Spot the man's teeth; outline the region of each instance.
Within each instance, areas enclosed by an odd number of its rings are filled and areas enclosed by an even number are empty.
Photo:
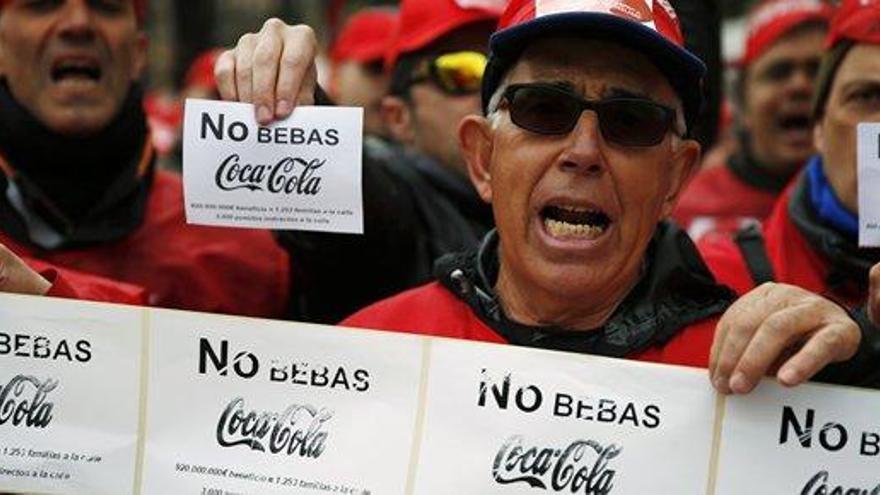
[[[547,229],[550,234],[555,237],[577,237],[591,240],[597,238],[605,231],[605,227],[580,224],[573,224],[548,218],[544,218],[544,222]]]

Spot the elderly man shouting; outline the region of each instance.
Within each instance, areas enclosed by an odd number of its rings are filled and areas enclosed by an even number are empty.
[[[482,88],[485,116],[467,116],[459,126],[460,143],[472,181],[482,198],[492,205],[497,227],[473,252],[449,255],[437,262],[437,281],[364,309],[342,324],[590,353],[712,368],[713,382],[720,391],[748,392],[770,368],[787,386],[803,382],[829,363],[853,358],[860,340],[859,328],[842,307],[800,289],[782,285],[767,286],[732,305],[733,293],[713,280],[687,236],[666,221],[688,176],[700,157],[700,146],[687,136],[699,109],[703,64],[685,49],[675,12],[666,0],[512,0],[490,42],[491,53]],[[280,52],[312,52],[314,43],[310,30],[295,26],[260,35],[267,51],[278,53],[274,64],[261,64],[229,74],[233,53],[219,67],[222,95],[235,96],[234,79],[290,81],[291,75],[308,73],[307,66],[279,65]],[[274,97],[309,103],[312,97],[299,89],[300,85],[279,84]],[[257,52],[253,59],[272,59]],[[796,353],[789,347],[804,343]]]

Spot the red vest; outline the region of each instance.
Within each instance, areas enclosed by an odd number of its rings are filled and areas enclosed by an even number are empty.
[[[44,252],[18,244],[0,231],[0,242],[19,255],[43,260],[55,265],[145,287],[149,293],[149,303],[156,306],[210,312],[267,317],[277,317],[284,314],[288,296],[288,260],[286,252],[275,244],[271,232],[248,229],[227,229],[186,224],[181,180],[177,174],[157,170],[148,200],[143,224],[125,239],[84,248]]]
[[[140,287],[66,269],[56,267],[42,261],[34,259],[24,258],[24,262],[53,285],[45,296],[134,305],[147,305],[147,291]]]
[[[779,199],[771,215],[763,224],[762,230],[767,256],[773,269],[776,281],[797,286],[815,293],[825,295],[854,307],[863,304],[866,295],[855,297],[851,294],[847,295],[830,293],[826,283],[829,267],[828,263],[821,254],[814,250],[797,228],[789,216],[789,203],[793,187],[789,187]],[[754,288],[754,283],[741,251],[734,241],[727,236],[710,235],[703,238],[698,244],[698,248],[708,266],[720,283],[729,285],[739,296]]]
[[[728,166],[717,166],[700,170],[686,187],[672,216],[676,223],[686,230],[693,239],[698,240],[708,232],[734,233],[746,226],[763,220],[771,213],[778,194],[749,185],[734,174]]]
[[[340,325],[344,326],[401,332],[495,343],[508,343],[505,339],[480,320],[471,308],[439,283],[435,282],[407,291],[369,306],[343,321]],[[628,357],[636,360],[707,368],[710,350],[717,318],[710,318],[684,329],[669,342]]]

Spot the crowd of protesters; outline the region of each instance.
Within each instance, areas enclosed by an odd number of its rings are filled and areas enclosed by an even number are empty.
[[[721,112],[718,13],[713,3],[657,0],[402,0],[397,8],[370,8],[354,14],[328,50],[330,63],[326,87],[319,85],[319,43],[313,28],[272,18],[229,50],[211,49],[194,61],[182,95],[253,103],[256,121],[266,126],[304,105],[347,105],[364,107],[364,235],[217,228],[186,225],[180,176],[157,165],[157,153],[172,156],[179,147],[180,108],[146,96],[141,80],[148,44],[143,30],[148,0],[0,1],[0,290],[410,332],[709,368],[713,386],[725,393],[747,393],[769,372],[786,386],[813,380],[880,387],[880,250],[859,248],[855,126],[880,118],[880,0],[845,0],[837,7],[814,0],[763,0],[749,14],[744,54],[735,66],[733,137],[709,154]]]

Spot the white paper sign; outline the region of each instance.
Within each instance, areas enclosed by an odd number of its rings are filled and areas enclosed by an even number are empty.
[[[139,309],[44,298],[28,298],[5,295],[0,306],[0,491],[64,494],[129,494],[133,492],[138,433],[143,312]]]
[[[422,338],[309,325],[162,311],[155,311],[152,324],[148,422],[143,495],[163,495],[172,493],[301,494],[403,494],[412,451],[424,345]]]
[[[707,487],[714,420],[715,397],[703,370],[655,366],[580,355],[453,341],[432,341],[429,386],[415,493],[445,495],[452,493],[517,495],[591,493],[704,495]]]
[[[264,127],[257,124],[251,104],[188,99],[185,110],[183,168],[187,222],[197,224],[221,226],[350,233],[363,233],[362,177],[362,109],[337,107],[300,107],[287,119]]]
[[[858,172],[859,233],[859,245],[863,247],[875,247],[880,246],[880,123],[862,123],[857,126],[858,140],[857,148]]]
[[[732,396],[727,399],[722,434],[716,495],[765,495],[792,494],[815,495],[880,493],[880,396],[875,392],[808,384],[791,390],[766,380],[758,389],[747,396]]]

